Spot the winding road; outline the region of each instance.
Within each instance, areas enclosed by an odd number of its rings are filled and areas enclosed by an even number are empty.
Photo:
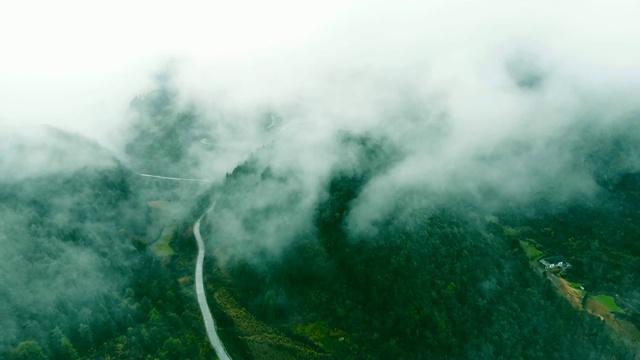
[[[194,233],[198,248],[198,253],[195,276],[195,281],[197,298],[203,317],[207,334],[207,335],[219,359],[224,360],[231,360],[231,358],[226,351],[217,333],[214,320],[209,309],[203,283],[203,266],[205,251],[204,244],[200,232],[200,225],[201,221],[208,213],[212,211],[215,206],[215,200],[213,204],[197,221],[194,226]]]
[[[205,247],[200,232],[200,223],[203,218],[214,209],[216,202],[215,200],[209,209],[198,218],[194,225],[194,234],[198,248],[198,254],[195,272],[195,277],[196,293],[198,302],[203,318],[207,335],[218,358],[222,360],[232,360],[224,347],[217,333],[216,326],[207,302],[203,281],[203,267],[205,251]],[[140,176],[166,180],[182,181],[214,182],[211,180],[199,179],[179,178],[139,173]]]

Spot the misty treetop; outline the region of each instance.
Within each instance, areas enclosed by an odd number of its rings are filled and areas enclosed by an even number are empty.
[[[176,91],[172,89],[170,84],[163,84],[160,88],[133,100],[130,105],[133,118],[126,145],[125,151],[133,166],[141,172],[172,175],[176,176],[187,173],[198,165],[198,157],[190,149],[199,145],[202,139],[208,136],[207,125],[192,107],[183,107],[179,104]]]
[[[396,200],[399,206],[376,224],[379,231],[374,235],[350,232],[347,220],[353,204],[366,184],[381,171],[374,171],[365,177],[360,175],[378,167],[375,162],[363,162],[361,172],[338,170],[325,186],[326,193],[315,205],[313,230],[296,233],[277,257],[248,253],[244,259],[236,255],[226,260],[225,250],[216,253],[231,276],[228,285],[249,310],[267,323],[287,329],[292,337],[302,336],[340,358],[493,358],[534,357],[567,358],[587,356],[633,358],[616,333],[593,317],[576,310],[556,293],[550,282],[533,270],[518,242],[499,222],[485,220],[483,205],[464,198],[444,203],[439,199],[436,206],[414,201],[416,197],[430,197],[429,193],[414,192]],[[276,176],[267,168],[263,172],[255,161],[239,166],[228,179],[219,205],[234,208],[243,191]],[[232,246],[224,229],[230,225],[224,220],[214,218],[211,230],[218,249]],[[545,216],[558,217],[558,207],[549,209],[539,208],[526,218],[532,229],[542,225]],[[503,222],[519,225],[521,216],[529,210],[518,205],[498,213]],[[598,201],[598,207],[607,207],[612,199],[609,194]],[[266,232],[247,226],[244,231],[259,236]],[[550,239],[546,246],[561,251],[562,245]],[[519,236],[540,239],[540,235],[521,232]],[[607,272],[607,265],[592,264],[592,268]],[[579,232],[552,227],[558,231],[571,231],[571,236],[581,236]],[[608,219],[617,225],[617,214],[609,214]],[[572,249],[572,260],[577,250],[586,255],[585,250]],[[587,219],[571,219],[578,224]]]
[[[127,358],[143,358],[149,353],[155,353],[163,358],[213,356],[206,348],[201,351],[197,340],[185,341],[193,326],[169,315],[174,312],[197,319],[198,312],[189,313],[184,306],[189,302],[175,300],[182,296],[178,279],[170,277],[159,283],[165,270],[151,251],[146,251],[146,245],[154,240],[149,238],[148,225],[153,216],[147,203],[161,192],[170,197],[173,189],[152,186],[126,168],[104,149],[82,137],[53,129],[46,129],[34,136],[26,134],[13,140],[19,151],[1,154],[3,164],[14,160],[6,156],[33,155],[37,161],[28,160],[16,171],[0,179],[0,243],[3,249],[0,264],[2,303],[0,307],[0,357],[14,359],[55,359],[106,358],[128,354]],[[39,161],[38,156],[52,157],[53,161]],[[187,236],[183,227],[176,237]],[[150,316],[158,309],[162,309],[162,315]],[[164,297],[166,305],[156,303]],[[137,240],[145,246],[137,248]]]

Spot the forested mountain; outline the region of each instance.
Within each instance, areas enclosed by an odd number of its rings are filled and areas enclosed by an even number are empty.
[[[219,193],[217,216],[212,217],[210,231],[222,276],[216,286],[227,289],[247,311],[272,329],[237,325],[248,320],[240,315],[234,318],[239,332],[226,339],[251,354],[245,358],[300,358],[300,348],[308,349],[304,358],[376,359],[487,358],[572,358],[635,359],[639,350],[637,300],[638,269],[637,234],[639,176],[622,157],[634,157],[626,148],[633,145],[628,132],[614,130],[566,143],[562,146],[575,146],[574,159],[584,165],[598,185],[595,195],[550,199],[559,194],[558,189],[542,189],[527,201],[506,201],[497,209],[495,199],[486,204],[462,193],[437,194],[427,189],[408,190],[395,198],[375,225],[377,232],[363,234],[351,231],[348,220],[354,204],[368,182],[389,170],[402,156],[387,140],[345,135],[341,144],[348,150],[354,166],[338,166],[324,184],[309,212],[296,175],[274,171],[259,155],[233,170]],[[551,255],[564,254],[573,266],[567,273],[545,275],[537,259],[530,258],[522,243],[535,243],[537,253]],[[583,303],[573,306],[553,283],[560,276],[583,288]],[[597,299],[600,293],[615,297],[625,311],[603,314],[594,311],[589,299]],[[216,297],[225,308],[226,299],[218,289]],[[500,197],[499,192],[485,188],[486,194]],[[598,139],[594,148],[584,143]],[[288,344],[283,337],[298,342]],[[276,328],[280,337],[271,335]]]
[[[3,248],[0,265],[3,280],[0,285],[3,302],[0,306],[0,357],[12,359],[146,358],[150,356],[157,358],[209,358],[213,356],[201,334],[203,330],[189,283],[186,290],[178,281],[179,277],[190,276],[193,269],[175,265],[179,261],[191,261],[195,252],[187,225],[149,206],[149,200],[169,200],[176,190],[175,184],[158,184],[138,177],[97,144],[78,136],[53,129],[36,129],[36,133],[23,134],[9,150],[1,155],[3,164],[18,163],[22,166],[2,174],[0,181],[0,242]],[[170,258],[151,249],[160,234],[154,224],[160,220],[171,230],[164,233],[175,238],[171,246],[181,255]]]
[[[278,134],[282,119],[265,124],[273,133],[218,183],[171,180],[141,176],[137,171],[188,178],[203,173],[202,159],[213,161],[209,123],[195,108],[184,111],[171,87],[163,87],[131,103],[136,117],[124,150],[129,158],[124,163],[93,141],[52,128],[7,139],[0,161],[0,233],[1,255],[0,357],[15,359],[138,359],[215,358],[196,302],[193,283],[196,249],[191,225],[215,202],[215,209],[203,219],[202,232],[207,244],[205,289],[224,344],[234,359],[474,359],[549,358],[635,359],[640,353],[640,325],[638,228],[640,175],[636,161],[640,156],[635,145],[640,136],[631,119],[603,124],[587,118],[542,138],[515,137],[460,159],[460,166],[442,167],[442,173],[418,172],[407,185],[396,174],[408,174],[407,164],[430,166],[442,152],[449,134],[443,120],[422,124],[431,138],[418,157],[402,132],[340,130],[329,134],[330,140],[319,149],[295,148],[304,141]],[[563,256],[572,266],[567,269],[545,270],[538,260],[555,255]],[[559,157],[552,165],[547,162],[549,154]]]
[[[177,91],[168,80],[161,76],[157,88],[147,94],[139,96],[130,102],[131,124],[127,132],[125,151],[129,165],[143,173],[193,175],[198,168],[204,151],[209,148],[207,141],[214,141],[206,138],[210,135],[209,124],[203,121],[202,117],[193,106],[181,103],[177,95]]]

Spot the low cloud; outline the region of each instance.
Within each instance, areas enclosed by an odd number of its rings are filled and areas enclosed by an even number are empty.
[[[266,238],[251,240],[276,250],[292,236],[279,234],[308,223],[316,200],[323,197],[328,180],[338,172],[358,172],[368,165],[350,160],[351,150],[339,140],[346,134],[369,137],[389,144],[398,154],[386,168],[372,175],[352,206],[348,224],[354,232],[372,231],[402,194],[416,191],[433,194],[428,201],[444,201],[453,193],[492,208],[504,202],[524,202],[537,196],[559,202],[596,193],[603,178],[635,169],[637,154],[630,144],[639,137],[632,126],[637,117],[640,51],[634,38],[636,3],[625,7],[604,6],[604,1],[517,4],[506,1],[491,1],[480,4],[438,1],[427,3],[385,1],[332,3],[310,10],[281,0],[267,7],[251,3],[224,7],[127,6],[122,25],[101,54],[108,54],[114,65],[75,60],[72,43],[64,42],[66,52],[52,62],[24,62],[15,76],[0,72],[3,94],[13,83],[34,88],[39,79],[62,90],[77,89],[85,73],[113,74],[112,78],[85,76],[93,84],[90,99],[72,91],[34,116],[35,103],[25,96],[0,117],[5,124],[29,118],[47,122],[47,114],[57,113],[58,125],[80,131],[106,144],[135,171],[146,171],[143,165],[154,165],[157,175],[199,177],[220,181],[245,159],[255,158],[260,172],[269,167],[275,176],[290,179],[285,182],[265,180],[249,193],[252,200],[239,204],[227,221],[230,234],[239,230],[242,214],[267,208],[290,192],[303,194],[288,222],[264,221]],[[185,114],[193,115],[194,123],[187,137],[166,136],[177,141],[181,155],[173,159],[158,140],[158,118],[134,111],[129,101],[137,94],[144,98],[164,87],[175,93],[167,119],[175,121]],[[94,106],[95,120],[85,111],[74,112],[67,109],[91,102]],[[152,9],[156,15],[140,33],[136,23]],[[147,76],[168,63],[170,78]],[[144,152],[126,154],[131,142],[145,145]],[[89,27],[87,33],[98,39],[109,38],[102,30]],[[157,145],[157,159],[137,156]],[[593,144],[602,144],[597,157],[590,153]],[[70,63],[83,70],[71,77]],[[50,74],[59,74],[56,82],[44,81]],[[622,148],[615,150],[616,139],[624,139]],[[29,63],[42,71],[30,72]],[[250,15],[258,8],[264,16]],[[18,64],[14,55],[7,64]],[[603,162],[612,165],[605,172]]]
[[[279,98],[279,103],[269,107],[282,120],[268,133],[248,131],[247,142],[259,144],[253,152],[261,166],[295,179],[304,193],[322,195],[331,176],[350,167],[350,151],[340,143],[340,134],[350,134],[385,140],[401,154],[392,165],[371,178],[352,205],[348,221],[349,229],[356,234],[366,234],[375,231],[378,222],[393,211],[399,200],[410,194],[425,196],[414,206],[444,205],[453,198],[464,198],[492,212],[507,204],[524,204],[536,198],[559,204],[596,195],[607,177],[612,179],[626,172],[637,170],[638,154],[631,145],[640,139],[633,126],[637,119],[636,100],[640,94],[615,77],[601,78],[609,69],[594,67],[590,68],[602,80],[594,85],[594,75],[581,67],[572,69],[573,61],[539,47],[525,45],[489,54],[464,85],[442,88],[428,68],[414,68],[409,73],[392,68],[379,67],[374,72],[363,71],[356,66],[350,70],[343,67],[306,80],[315,85]],[[291,235],[270,231],[258,231],[267,248],[277,249],[291,240]],[[237,215],[250,211],[251,207],[278,192],[264,188],[251,196],[251,201]],[[245,99],[248,109],[265,107],[252,97]],[[315,203],[309,200],[303,213],[310,214]],[[370,164],[356,164],[360,172]],[[308,217],[298,217],[301,223],[308,224]],[[233,135],[242,138],[244,132],[240,131]]]

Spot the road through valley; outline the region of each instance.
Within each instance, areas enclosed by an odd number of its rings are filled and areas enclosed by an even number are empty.
[[[198,248],[198,254],[195,275],[195,281],[197,298],[203,317],[207,334],[212,345],[219,359],[224,360],[231,360],[231,358],[226,351],[217,333],[215,323],[207,303],[203,282],[203,266],[205,251],[205,247],[200,232],[200,224],[202,219],[214,209],[215,203],[197,220],[194,226],[194,236],[195,236]]]

